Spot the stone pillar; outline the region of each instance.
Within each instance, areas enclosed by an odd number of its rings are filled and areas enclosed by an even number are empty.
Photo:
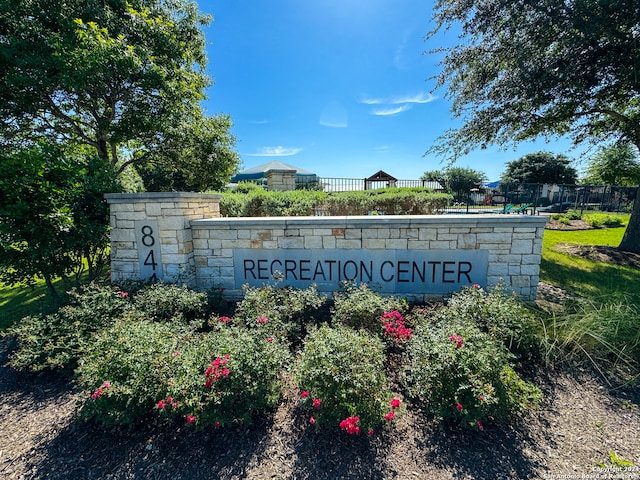
[[[220,217],[220,195],[182,192],[150,192],[130,194],[104,194],[110,207],[111,247],[111,281],[116,283],[126,280],[163,280],[174,283],[179,282],[195,287],[195,264],[193,256],[193,243],[190,220]]]
[[[267,188],[271,191],[286,191],[295,190],[295,180],[296,170],[273,169],[266,171],[267,177]]]

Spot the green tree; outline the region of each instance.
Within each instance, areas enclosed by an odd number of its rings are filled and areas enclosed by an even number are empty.
[[[456,195],[456,201],[466,201],[468,194],[472,188],[478,188],[486,179],[486,175],[482,172],[467,168],[449,166],[442,170],[427,171],[421,177],[422,180],[439,182],[448,192]]]
[[[637,148],[628,143],[617,143],[602,147],[592,156],[588,160],[588,164],[583,182],[590,184],[594,184],[630,186],[638,185],[640,182],[640,162]]]
[[[205,117],[200,104],[211,81],[204,70],[206,62],[203,28],[210,19],[200,14],[195,3],[185,0],[98,0],[89,2],[82,0],[4,0],[0,6],[0,142],[14,146],[45,138],[49,141],[90,145],[120,173],[129,165],[155,160],[163,153],[163,164],[179,169],[195,163],[206,167],[197,180],[190,183],[195,188],[208,188],[237,168],[240,157],[232,150],[235,140],[229,133],[230,123],[227,117]],[[122,150],[130,153],[125,160],[118,157]]]
[[[578,0],[571,2],[548,0],[532,2],[528,0],[489,0],[482,2],[463,0],[437,0],[434,12],[435,27],[429,35],[459,25],[461,43],[439,50],[444,56],[437,86],[447,85],[453,116],[462,120],[460,128],[448,131],[430,150],[454,158],[473,149],[494,143],[506,144],[543,136],[570,135],[576,144],[584,141],[596,143],[619,138],[640,147],[640,4],[637,0]],[[640,253],[640,190],[620,249]]]
[[[0,280],[8,284],[34,285],[37,278],[44,279],[50,293],[55,296],[54,279],[61,277],[68,286],[79,281],[87,265],[89,279],[97,278],[108,261],[108,208],[103,198],[103,191],[119,191],[107,161],[83,152],[70,152],[56,145],[39,145],[31,148],[12,152],[0,151]]]
[[[456,167],[449,166],[445,171],[445,178],[447,190],[456,195],[458,201],[466,201],[470,191],[474,188],[479,188],[486,179],[485,173],[468,168]]]
[[[532,184],[536,183],[545,184],[573,184],[577,183],[578,174],[576,169],[570,165],[571,161],[567,156],[560,154],[555,154],[548,152],[538,152],[525,155],[519,159],[507,163],[506,168],[501,177],[501,182],[505,184]]]

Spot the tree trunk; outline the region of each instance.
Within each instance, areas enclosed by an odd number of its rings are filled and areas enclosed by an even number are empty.
[[[621,250],[640,254],[640,186],[637,190],[631,217],[630,219],[621,243],[618,248]]]

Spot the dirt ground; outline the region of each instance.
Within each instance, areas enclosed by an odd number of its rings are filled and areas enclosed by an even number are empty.
[[[76,391],[64,377],[51,374],[27,374],[16,372],[7,366],[7,342],[0,339],[0,479],[7,479],[322,479],[532,479],[597,478],[640,479],[640,388],[610,390],[594,375],[575,366],[568,370],[537,373],[535,380],[543,389],[545,397],[540,409],[517,419],[509,425],[488,424],[483,432],[444,429],[431,418],[410,409],[385,429],[372,436],[349,436],[340,431],[315,432],[298,412],[298,399],[293,392],[286,391],[278,408],[252,426],[199,432],[187,425],[157,425],[150,421],[132,429],[106,429],[75,421],[76,406],[88,393]],[[540,284],[540,296],[547,301],[563,297],[553,286]],[[635,465],[624,470],[610,460],[612,452]],[[613,255],[599,247],[581,255]],[[623,262],[639,260],[626,255]]]

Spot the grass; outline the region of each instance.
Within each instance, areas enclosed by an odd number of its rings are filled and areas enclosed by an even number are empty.
[[[542,281],[555,285],[584,297],[594,299],[600,299],[621,298],[631,296],[640,301],[640,270],[635,268],[615,265],[587,259],[561,252],[558,246],[564,244],[617,246],[621,241],[626,228],[614,228],[572,231],[552,230],[546,230],[544,235],[540,277]]]
[[[56,307],[56,303],[47,293],[45,282],[40,280],[34,288],[27,287],[22,285],[8,286],[0,283],[0,333],[26,316],[50,311]],[[62,286],[62,281],[60,280],[53,283],[59,290]]]
[[[548,361],[554,362],[561,359],[577,362],[585,361],[591,364],[611,386],[636,381],[640,372],[640,276],[640,269],[586,259],[560,251],[559,244],[618,246],[624,233],[624,227],[593,230],[573,231],[545,230],[541,268],[541,280],[577,294],[582,300],[563,312],[547,317],[541,316],[542,324],[541,340]]]

